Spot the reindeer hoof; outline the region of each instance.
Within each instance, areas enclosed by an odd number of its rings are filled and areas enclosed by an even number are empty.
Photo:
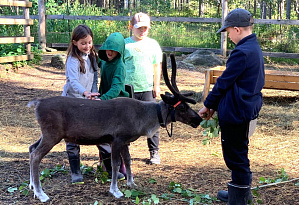
[[[50,201],[50,199],[45,193],[44,195],[36,196],[34,194],[34,198],[37,197],[40,201],[44,203],[45,202],[46,202]]]
[[[122,192],[119,190],[111,190],[109,191],[115,198],[119,198],[118,199],[124,196]]]
[[[43,191],[40,193],[36,193],[38,194],[34,193],[34,198],[38,197],[37,198],[42,202],[46,202],[51,200],[50,199]]]
[[[138,186],[133,182],[127,182],[127,186],[129,186],[131,188],[137,188]]]

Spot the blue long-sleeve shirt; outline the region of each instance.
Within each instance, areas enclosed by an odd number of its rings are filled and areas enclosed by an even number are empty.
[[[255,34],[251,34],[240,41],[230,55],[227,62],[226,69],[218,79],[212,90],[207,97],[204,104],[207,108],[217,110],[220,126],[226,123],[235,124],[240,124],[244,122],[248,122],[253,119],[257,118],[263,102],[261,91],[265,82],[264,64],[262,51],[259,45]]]

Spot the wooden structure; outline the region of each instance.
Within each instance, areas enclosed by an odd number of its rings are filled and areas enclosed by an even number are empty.
[[[33,25],[33,21],[34,20],[30,19],[29,12],[29,8],[32,7],[32,3],[27,0],[23,1],[7,0],[0,0],[0,6],[8,6],[23,7],[23,18],[17,18],[13,17],[1,18],[0,21],[0,25],[24,25],[24,36],[18,37],[0,37],[0,44],[20,43],[24,43],[26,47],[26,51],[27,53],[26,55],[12,56],[4,57],[0,57],[0,63],[4,63],[18,61],[28,60],[33,59],[34,56],[31,53],[31,45],[30,43],[34,42],[34,38],[30,36],[30,25]]]
[[[263,88],[271,89],[286,90],[299,91],[299,72],[278,71],[272,70],[265,70],[265,84]],[[216,83],[218,77],[221,76],[226,67],[222,66],[217,66],[217,67],[205,70],[205,80],[204,89],[202,97],[202,101],[204,101],[208,94],[210,89],[210,85]]]

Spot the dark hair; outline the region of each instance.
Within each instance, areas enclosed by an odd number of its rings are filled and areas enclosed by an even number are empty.
[[[81,55],[81,53],[77,46],[76,47],[73,43],[73,41],[78,41],[81,39],[85,38],[89,35],[93,38],[93,34],[90,28],[86,25],[78,25],[73,31],[71,39],[67,52],[67,57],[70,55],[78,59],[80,63],[80,72],[85,73],[86,73],[86,70],[84,61]],[[91,62],[91,65],[94,71],[98,70],[97,69],[95,66],[95,59],[97,59],[96,51],[95,50],[95,49],[93,45],[90,51],[89,58]]]

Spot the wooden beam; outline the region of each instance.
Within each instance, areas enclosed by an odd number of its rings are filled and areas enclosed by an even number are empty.
[[[34,55],[32,54],[30,55],[26,55],[14,56],[0,57],[0,63],[5,63],[19,61],[30,60],[34,58]]]
[[[27,43],[34,42],[34,37],[0,37],[0,44],[18,43]]]
[[[24,7],[32,7],[32,2],[30,2],[27,0],[23,1],[7,0],[0,0],[0,6],[9,6]]]
[[[46,46],[46,13],[45,0],[38,0],[39,19],[39,43],[43,52],[45,52]]]
[[[23,19],[25,18],[20,19],[6,18],[0,18],[0,25],[33,25],[33,20],[31,19]]]

